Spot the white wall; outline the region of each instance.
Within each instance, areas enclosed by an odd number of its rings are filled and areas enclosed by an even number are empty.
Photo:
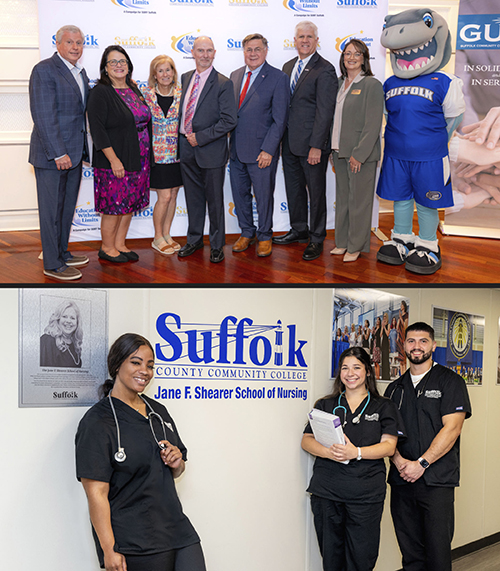
[[[109,289],[109,342],[125,331],[135,331],[157,341],[155,318],[164,311],[177,312],[186,322],[215,323],[228,314],[252,318],[257,323],[273,324],[279,318],[298,325],[301,338],[309,340],[305,354],[309,367],[308,400],[268,401],[174,401],[165,403],[175,419],[190,453],[186,473],[177,484],[185,510],[201,535],[209,571],[284,571],[320,571],[321,564],[311,523],[309,502],[305,491],[311,471],[311,459],[299,447],[306,414],[316,399],[329,391],[333,289]],[[4,354],[4,389],[0,419],[0,507],[0,566],[4,569],[54,571],[61,569],[87,571],[97,568],[84,493],[74,474],[74,433],[85,408],[18,408],[18,289],[0,289],[0,307],[4,326],[0,334],[0,341]],[[500,403],[500,387],[496,386],[496,376],[500,291],[488,289],[395,289],[386,290],[410,298],[410,321],[431,319],[432,304],[486,316],[483,386],[470,388],[474,417],[466,421],[462,441],[462,480],[456,503],[457,522],[454,548],[500,531],[500,498],[498,492],[500,420],[496,412]],[[386,507],[382,528],[382,541],[377,571],[393,571],[401,566],[389,513]],[[224,381],[212,381],[210,387],[222,386]],[[148,392],[154,395],[155,383]]]

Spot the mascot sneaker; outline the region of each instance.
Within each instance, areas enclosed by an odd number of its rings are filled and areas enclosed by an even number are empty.
[[[414,241],[415,237],[414,234],[406,235],[397,234],[392,231],[391,234],[391,240],[384,242],[384,243],[377,253],[377,260],[393,265],[400,265],[404,264],[410,251],[414,249]]]
[[[406,269],[414,273],[426,275],[435,273],[442,265],[440,249],[438,245],[438,241],[431,241],[423,240],[417,237],[415,243],[415,248],[408,255],[406,259],[405,269]]]

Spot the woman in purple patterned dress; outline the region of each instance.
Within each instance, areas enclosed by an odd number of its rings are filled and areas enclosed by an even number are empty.
[[[102,243],[98,258],[112,262],[124,262],[138,260],[138,255],[127,248],[125,241],[133,213],[140,211],[149,205],[149,184],[151,125],[151,114],[140,91],[131,80],[133,65],[127,53],[121,46],[113,45],[105,48],[100,65],[100,79],[89,95],[87,108],[90,128],[94,146],[93,158],[94,176],[95,206],[96,211],[101,213],[101,229]]]

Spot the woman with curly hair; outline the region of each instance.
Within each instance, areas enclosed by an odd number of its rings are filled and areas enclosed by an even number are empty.
[[[81,358],[83,334],[80,311],[75,302],[69,300],[63,302],[55,309],[50,318],[49,323],[40,339],[40,366],[44,367],[64,367],[81,368]]]

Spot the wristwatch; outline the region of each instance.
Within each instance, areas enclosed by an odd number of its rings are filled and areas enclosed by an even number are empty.
[[[430,463],[422,457],[421,456],[418,460],[418,461],[423,468],[426,469],[430,466]]]
[[[362,459],[361,448],[359,447],[357,447],[358,454],[357,457],[357,461],[363,460]]]

